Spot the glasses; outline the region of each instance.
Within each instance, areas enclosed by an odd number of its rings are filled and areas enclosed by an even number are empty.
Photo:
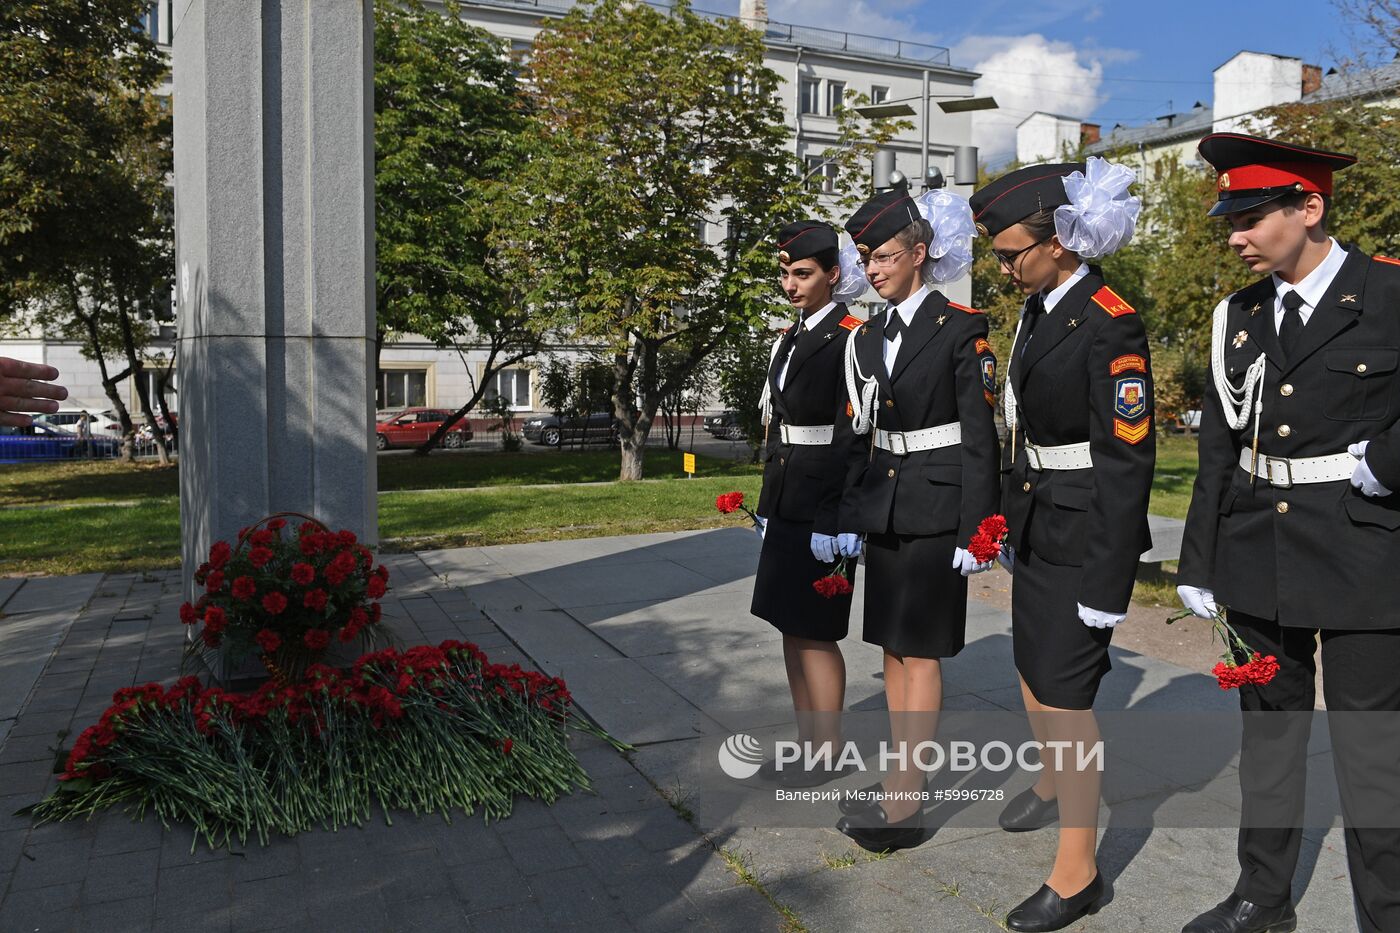
[[[1032,249],[1048,241],[1048,237],[1037,241],[1013,253],[1007,254],[997,250],[992,251],[993,255],[997,260],[1001,266],[1009,271],[1013,270],[1016,261],[1026,253]]]
[[[860,258],[861,264],[866,267],[873,266],[880,268],[886,268],[892,266],[897,257],[910,250],[907,248],[891,253],[880,253]]]

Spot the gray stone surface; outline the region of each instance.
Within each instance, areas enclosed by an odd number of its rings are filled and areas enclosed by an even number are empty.
[[[183,419],[181,497],[184,568],[191,575],[213,542],[272,512],[301,511],[372,541],[377,533],[376,460],[372,449],[374,312],[373,303],[372,4],[321,0],[248,4],[192,0],[178,5],[174,35],[176,225]]]

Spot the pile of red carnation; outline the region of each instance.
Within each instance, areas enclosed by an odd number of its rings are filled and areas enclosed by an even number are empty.
[[[844,558],[838,565],[837,569],[831,574],[818,579],[812,584],[817,593],[824,598],[830,599],[840,595],[846,595],[852,593],[853,587],[846,575],[845,563]]]
[[[220,540],[211,547],[208,561],[199,567],[193,579],[206,590],[194,603],[185,603],[179,610],[182,623],[202,626],[197,645],[221,650],[234,666],[257,653],[275,677],[297,677],[326,651],[333,639],[366,647],[377,643],[382,610],[378,600],[387,593],[388,570],[382,565],[375,567],[373,554],[348,529],[333,533],[314,521],[303,522],[292,535],[284,518],[273,517],[261,528],[243,528],[235,546]]]
[[[186,822],[213,847],[254,836],[265,844],[272,833],[294,834],[318,825],[332,827],[363,823],[373,810],[405,809],[417,813],[483,810],[488,819],[509,815],[514,794],[525,794],[551,801],[589,783],[568,745],[568,728],[602,734],[575,714],[564,681],[518,667],[491,664],[476,646],[461,641],[401,650],[387,649],[362,656],[348,671],[315,664],[293,683],[270,682],[248,695],[203,686],[191,676],[168,688],[154,683],[118,691],[98,723],[83,732],[73,746],[57,790],[34,809],[40,821],[86,816],[117,803],[140,815],[151,809],[165,822]]]
[[[1244,664],[1235,664],[1233,656],[1217,663],[1212,671],[1223,691],[1247,685],[1266,685],[1278,674],[1279,666],[1275,655],[1262,656],[1255,651]]]
[[[999,514],[994,514],[982,520],[970,541],[968,550],[978,563],[989,563],[999,556],[1008,533],[1008,527],[1005,517]]]

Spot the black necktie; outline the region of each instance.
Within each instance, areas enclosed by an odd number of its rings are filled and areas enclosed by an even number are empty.
[[[1280,345],[1286,360],[1292,357],[1304,328],[1304,323],[1299,310],[1304,303],[1302,298],[1296,290],[1290,290],[1282,296],[1282,303],[1285,310],[1279,331]]]
[[[1044,311],[1044,302],[1042,293],[1036,293],[1028,301],[1025,313],[1025,321],[1026,337],[1022,344],[1021,354],[1024,355],[1032,337],[1038,319]]]
[[[886,313],[887,320],[886,320],[883,332],[886,340],[892,341],[903,332],[905,328],[905,324],[901,315],[896,307],[891,306]]]

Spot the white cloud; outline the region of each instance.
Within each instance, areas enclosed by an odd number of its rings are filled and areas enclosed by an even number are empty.
[[[1048,40],[1039,33],[1015,37],[973,36],[963,40],[954,49],[954,62],[975,62],[971,69],[982,74],[975,84],[976,94],[995,96],[1000,109],[974,113],[973,128],[974,143],[980,147],[982,160],[994,164],[1003,163],[1015,155],[1015,128],[1030,112],[1041,111],[1082,119],[1094,111],[1107,97],[1101,93],[1103,62],[1099,56],[1078,50],[1067,42]]]

